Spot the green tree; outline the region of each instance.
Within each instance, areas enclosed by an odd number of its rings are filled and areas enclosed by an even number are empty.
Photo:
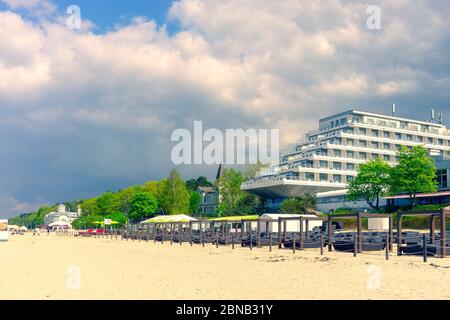
[[[178,171],[174,168],[170,173],[169,177],[161,181],[159,191],[159,197],[161,202],[161,206],[166,213],[170,215],[188,213],[190,206],[190,195],[188,190]]]
[[[297,197],[295,198],[288,198],[283,201],[280,207],[280,208],[283,213],[295,214],[299,214],[304,213],[301,199]]]
[[[363,198],[369,205],[371,207],[378,210],[379,206],[380,198],[387,194],[389,190],[391,173],[392,170],[388,163],[379,158],[369,161],[363,164],[359,165],[356,178],[348,183],[348,193],[347,198],[351,201],[355,201]]]
[[[213,183],[206,179],[208,178],[201,176],[196,179],[190,179],[186,181],[186,187],[191,191],[195,191],[199,188],[197,187],[213,187],[214,185]]]
[[[131,206],[129,214],[129,218],[134,221],[139,221],[145,218],[152,217],[157,212],[158,208],[157,202],[156,198],[147,192],[140,192],[135,194],[131,200]]]
[[[199,213],[202,199],[201,195],[197,192],[195,191],[191,191],[190,194],[190,212],[195,215],[196,215]]]
[[[127,215],[121,212],[116,212],[104,217],[120,223],[120,225],[126,224],[128,222],[128,218]]]
[[[300,197],[288,198],[283,201],[280,208],[282,212],[286,213],[297,214],[304,214],[308,212],[308,210],[316,210],[316,203],[317,199],[315,195],[307,193]]]
[[[414,208],[416,204],[416,194],[419,192],[433,192],[437,191],[436,174],[436,168],[433,161],[430,157],[427,150],[422,146],[416,146],[411,149],[402,146],[398,154],[398,163],[391,173],[391,194],[407,193],[410,199],[411,207]]]

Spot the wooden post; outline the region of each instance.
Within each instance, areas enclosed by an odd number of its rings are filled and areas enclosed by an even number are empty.
[[[402,213],[398,213],[397,220],[397,254],[398,256],[402,255],[401,244],[402,246]]]
[[[180,221],[179,226],[179,243],[181,247],[182,243],[182,239],[183,241],[182,237],[183,231],[182,224]]]
[[[241,219],[241,246],[243,246],[243,244],[245,237],[245,224]]]
[[[216,248],[220,247],[219,246],[219,233],[217,233],[216,236]]]
[[[393,220],[392,213],[389,217],[389,251],[393,251]]]
[[[357,243],[358,245],[357,237],[357,233],[354,233],[353,243],[354,245],[354,247],[353,254],[355,258],[357,255]]]
[[[309,226],[309,221],[310,220],[306,219],[305,224],[305,236],[306,240],[308,238]]]
[[[362,215],[363,214],[359,213],[357,215],[357,232],[358,248],[358,252],[361,253],[362,251],[362,244],[363,240],[362,233]]]
[[[173,236],[174,226],[172,222],[170,225],[170,244],[173,245]]]
[[[283,222],[283,240],[284,242],[287,238],[287,222],[285,219]]]
[[[385,238],[385,244],[386,242],[385,250],[385,254],[386,260],[389,260],[389,237],[390,239],[389,233],[386,233]]]
[[[278,247],[280,250],[282,246],[281,237],[281,219],[279,216],[278,221]]]
[[[201,235],[202,247],[206,246],[205,245],[205,232],[202,225],[202,221],[200,219],[200,229]]]
[[[446,254],[446,213],[444,208],[443,207],[440,211],[440,225],[441,245],[441,258],[445,258]]]
[[[269,221],[266,221],[265,228],[266,239],[268,239],[268,234],[270,233],[269,230]]]
[[[189,224],[189,234],[190,244],[191,248],[193,246],[192,231],[192,221],[190,221]]]
[[[296,241],[295,232],[293,232],[292,240],[293,244],[293,254],[295,254],[296,250]]]
[[[215,233],[216,233],[215,230],[215,223],[213,222],[212,221],[210,225],[211,233],[211,237],[213,246],[214,245]]]
[[[253,246],[252,240],[253,240],[252,232],[251,227],[251,223],[253,222],[249,221],[249,234],[250,238],[249,236],[250,244],[250,250],[252,250]]]
[[[431,244],[434,245],[435,243],[435,216],[432,214],[430,217],[430,232]]]
[[[304,229],[303,231],[303,218],[301,215],[300,220],[300,250],[303,250],[304,245],[303,242],[304,241],[303,236],[304,236],[303,233]]]
[[[427,263],[427,243],[426,234],[423,234],[423,262]]]
[[[320,236],[320,255],[323,255],[323,244],[324,246],[323,239],[323,234],[321,231]]]
[[[228,240],[229,226],[227,221],[225,221],[225,238],[224,236],[225,240],[224,238],[225,242],[225,245],[228,245]]]
[[[331,252],[332,250],[332,229],[331,231],[332,223],[332,217],[330,213],[328,216],[328,241],[327,239],[328,247],[328,251]]]
[[[260,222],[260,218],[258,218],[257,221],[257,247],[260,247],[261,233]]]
[[[164,222],[162,230],[162,244],[164,244],[165,236],[167,228],[167,226]]]
[[[269,252],[272,252],[272,233],[269,233]]]
[[[235,247],[235,233],[232,233],[231,238],[232,236],[232,248],[234,251]]]

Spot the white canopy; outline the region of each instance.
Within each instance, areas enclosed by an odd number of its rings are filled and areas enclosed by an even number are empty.
[[[317,218],[317,216],[312,214],[264,214],[260,216],[261,228],[262,232],[266,232],[265,227],[266,227],[264,221],[270,221],[272,222],[269,227],[269,232],[275,232],[278,227],[278,218],[297,218],[304,217],[313,218]],[[299,232],[300,229],[299,224],[299,220],[287,220],[286,223],[287,232]],[[317,226],[322,226],[322,220],[312,220],[308,222],[308,231],[312,231],[313,228]],[[303,227],[306,231],[306,221],[303,221]]]
[[[27,227],[23,226],[19,228],[21,229],[19,230],[23,231],[27,231],[28,230]]]
[[[67,222],[62,221],[59,221],[49,224],[49,227],[60,227],[69,226],[71,225]]]
[[[187,223],[191,221],[198,221],[198,220],[192,217],[182,214],[180,215],[161,215],[141,222],[141,224],[158,223],[169,223],[173,222],[174,223]]]

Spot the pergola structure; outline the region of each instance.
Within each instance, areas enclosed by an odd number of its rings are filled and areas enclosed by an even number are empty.
[[[321,217],[309,217],[302,216],[298,217],[278,217],[278,248],[281,248],[283,242],[287,237],[287,221],[299,221],[300,223],[299,227],[300,237],[300,249],[303,250],[304,234],[306,233],[306,238],[308,235],[309,225],[309,221],[325,221],[328,219]],[[303,227],[304,223],[305,221],[305,226],[306,232],[305,232]],[[295,242],[293,245],[295,246]]]
[[[385,245],[389,245],[389,251],[393,251],[393,219],[392,214],[374,214],[363,212],[358,213],[350,214],[328,215],[328,238],[327,242],[328,246],[328,251],[332,252],[332,222],[334,219],[345,218],[355,218],[357,221],[357,242],[358,252],[362,252],[362,218],[385,218],[389,219],[388,243]]]
[[[441,209],[437,211],[416,211],[402,212],[398,213],[397,220],[397,229],[398,233],[397,238],[397,251],[398,255],[402,254],[401,250],[402,240],[402,233],[403,217],[408,216],[428,216],[430,221],[430,229],[429,229],[431,241],[432,244],[435,244],[435,219],[439,217],[440,225],[440,257],[443,258],[446,256],[446,217],[450,215],[450,206]]]

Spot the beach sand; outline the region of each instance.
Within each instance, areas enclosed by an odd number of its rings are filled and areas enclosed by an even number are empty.
[[[293,252],[274,248],[270,253],[267,248],[252,249],[238,247],[233,251],[230,246],[216,248],[210,244],[203,248],[199,245],[179,244],[144,242],[95,238],[74,238],[43,234],[38,238],[28,234],[23,236],[13,236],[9,242],[0,243],[0,299],[193,299],[197,300],[214,299],[430,299],[450,299],[450,259],[430,258],[425,264],[420,257],[391,255],[391,260],[385,261],[383,252],[359,255],[355,258],[352,254],[325,251],[322,257],[318,249]]]

